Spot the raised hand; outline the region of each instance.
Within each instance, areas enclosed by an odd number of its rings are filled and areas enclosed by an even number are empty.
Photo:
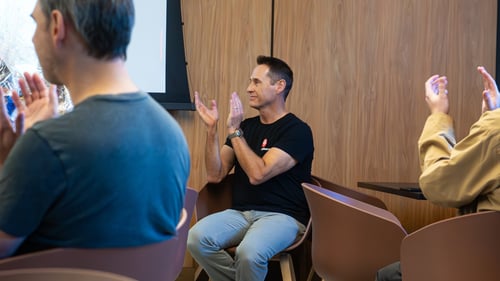
[[[500,94],[496,83],[492,76],[488,73],[484,67],[480,66],[477,69],[480,74],[482,75],[483,79],[484,89],[482,93],[483,100],[482,103],[482,111],[483,113],[490,110],[494,110],[500,107]]]
[[[13,127],[11,122],[6,108],[4,95],[6,94],[4,89],[0,88],[0,151],[0,167],[2,167],[9,153],[13,146],[24,130],[24,117],[23,113],[18,113],[16,120],[16,126],[17,130]]]
[[[230,132],[240,127],[240,123],[242,122],[244,114],[242,103],[237,93],[233,92],[231,96],[230,103],[230,112],[227,119],[227,126]]]
[[[24,103],[21,101],[17,92],[13,92],[12,98],[19,114],[23,114],[25,119],[23,132],[37,122],[45,120],[57,116],[58,100],[56,86],[52,85],[48,89],[42,78],[37,74],[30,75],[29,73],[24,73],[24,80],[20,78],[19,83],[24,99]]]
[[[215,100],[211,100],[211,108],[209,109],[201,100],[198,92],[195,92],[195,106],[198,113],[201,118],[207,127],[211,128],[215,127],[219,118],[219,116],[216,102]]]
[[[447,114],[449,110],[448,91],[446,90],[447,80],[446,76],[432,75],[425,83],[425,98],[431,112],[435,113],[439,112]]]

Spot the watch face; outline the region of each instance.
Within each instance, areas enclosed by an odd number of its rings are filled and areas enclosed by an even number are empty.
[[[241,137],[242,135],[242,131],[238,129],[236,129],[233,133],[228,136],[230,140],[231,139],[237,137]]]

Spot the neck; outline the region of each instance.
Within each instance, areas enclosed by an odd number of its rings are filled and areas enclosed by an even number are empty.
[[[273,123],[281,118],[287,114],[288,114],[288,112],[285,107],[283,102],[283,104],[278,105],[274,106],[270,106],[262,108],[259,109],[259,113],[260,119],[263,124],[269,124]]]
[[[127,71],[125,66],[125,62],[121,59],[105,60],[107,61],[86,57],[82,59],[76,60],[72,63],[70,63],[65,75],[63,74],[64,78],[64,82],[70,93],[72,100],[75,105],[92,96],[108,94],[119,94],[139,91],[138,87],[134,84]]]

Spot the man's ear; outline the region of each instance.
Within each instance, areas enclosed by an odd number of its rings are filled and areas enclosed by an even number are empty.
[[[278,80],[276,83],[275,82],[277,92],[280,93],[281,93],[285,90],[286,86],[286,81],[283,79]]]
[[[53,39],[54,44],[56,47],[60,47],[62,43],[66,36],[66,28],[67,28],[64,21],[64,18],[61,12],[57,10],[53,10],[51,13],[50,22],[50,26],[49,24],[52,39]]]

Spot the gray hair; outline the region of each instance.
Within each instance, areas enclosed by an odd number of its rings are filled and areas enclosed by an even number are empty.
[[[100,59],[126,58],[126,51],[131,38],[131,34],[135,19],[134,5],[132,0],[39,0],[40,7],[45,16],[48,18],[53,10],[59,10],[63,15],[74,27],[82,39],[87,49],[90,56]]]

